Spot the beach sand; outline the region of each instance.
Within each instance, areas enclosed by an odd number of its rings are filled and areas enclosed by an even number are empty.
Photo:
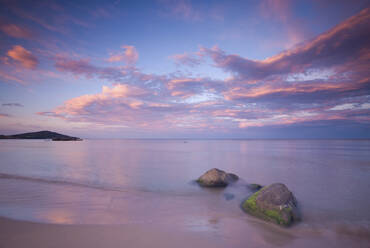
[[[26,247],[31,248],[49,247],[47,248],[84,247],[92,248],[97,247],[191,247],[193,243],[198,247],[225,247],[225,244],[219,242],[220,240],[211,239],[205,234],[198,233],[198,234],[175,231],[165,227],[159,227],[155,224],[149,225],[135,224],[125,225],[72,225],[46,224],[12,220],[5,218],[0,218],[0,248],[22,248]]]
[[[272,232],[254,232],[246,225],[244,229],[235,222],[230,222],[230,235],[216,235],[212,232],[199,230],[195,232],[180,228],[155,223],[149,224],[105,225],[78,225],[52,224],[36,223],[24,221],[18,221],[0,217],[0,248],[43,248],[86,247],[93,248],[107,247],[111,248],[120,247],[130,248],[131,247],[139,248],[144,247],[161,247],[165,248],[180,247],[210,247],[214,248],[229,247],[325,247],[368,247],[369,237],[363,237],[367,232],[361,233],[361,235],[346,234],[342,232],[332,235],[325,234],[318,232],[315,234],[312,229],[298,235],[291,229],[283,229],[272,226],[267,228]],[[257,222],[252,224],[261,228],[266,228],[266,225]]]

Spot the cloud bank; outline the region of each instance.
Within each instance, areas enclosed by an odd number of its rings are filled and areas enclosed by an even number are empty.
[[[202,47],[197,51],[172,56],[176,63],[194,67],[203,63],[205,59],[211,59],[214,66],[230,74],[227,80],[218,80],[205,77],[191,77],[172,74],[165,75],[147,74],[134,66],[140,56],[134,46],[123,46],[124,51],[110,56],[108,62],[126,62],[124,66],[98,66],[85,59],[76,60],[65,57],[56,59],[55,67],[60,71],[88,78],[98,78],[107,80],[112,83],[103,87],[100,93],[84,95],[67,100],[64,104],[54,109],[38,113],[45,116],[53,116],[69,121],[113,125],[120,125],[127,128],[149,130],[175,130],[180,129],[229,131],[255,127],[272,126],[307,125],[332,122],[349,122],[366,124],[370,123],[370,39],[370,9],[367,8],[324,33],[311,40],[263,60],[252,60],[236,54],[228,54],[217,46],[210,48]],[[17,46],[9,56],[18,61],[25,67],[31,68],[37,65],[31,54]]]

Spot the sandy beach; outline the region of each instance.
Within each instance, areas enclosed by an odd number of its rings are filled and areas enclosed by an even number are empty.
[[[74,225],[44,224],[12,220],[5,218],[0,218],[0,248],[21,248],[25,247],[34,248],[47,247],[51,248],[80,247],[89,247],[91,248],[106,247],[189,247],[190,243],[205,247],[225,247],[225,243],[221,243],[216,239],[212,239],[201,233],[197,235],[191,234],[184,232],[180,233],[164,227],[159,227],[155,224],[151,225]],[[189,242],[184,241],[189,240]]]
[[[97,248],[108,247],[112,248],[119,247],[134,248],[149,247],[214,247],[218,248],[225,247],[311,247],[357,247],[368,247],[369,238],[367,230],[361,230],[353,231],[346,229],[338,229],[336,233],[324,233],[323,230],[302,230],[298,233],[288,229],[282,229],[272,226],[267,227],[271,231],[261,235],[248,235],[253,233],[248,226],[244,231],[238,223],[228,220],[229,224],[234,225],[235,229],[230,226],[231,231],[239,237],[237,239],[220,235],[213,235],[213,233],[208,231],[198,231],[196,232],[169,226],[155,224],[103,225],[79,225],[47,224],[13,220],[0,217],[0,248],[21,248],[25,247],[34,248],[44,248],[84,247]],[[256,220],[255,227],[261,228],[267,228]]]

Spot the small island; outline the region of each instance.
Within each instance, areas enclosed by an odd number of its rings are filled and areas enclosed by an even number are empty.
[[[55,132],[47,131],[40,131],[38,132],[34,132],[26,133],[11,135],[0,135],[0,139],[50,139],[53,141],[82,141],[82,139],[81,138],[69,136],[61,134]]]

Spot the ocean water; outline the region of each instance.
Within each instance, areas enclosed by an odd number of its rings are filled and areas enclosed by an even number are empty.
[[[86,140],[79,142],[55,142],[43,140],[0,140],[0,216],[20,220],[36,222],[75,225],[153,225],[174,230],[192,235],[204,235],[223,247],[245,247],[246,242],[252,247],[368,247],[370,240],[370,140],[155,140]],[[252,193],[245,185],[249,183],[270,184],[276,182],[284,183],[296,195],[303,217],[301,222],[287,229],[261,221],[244,213],[240,208],[240,203]],[[206,171],[214,167],[237,174],[241,179],[237,184],[223,189],[204,189],[195,184],[194,180]]]

